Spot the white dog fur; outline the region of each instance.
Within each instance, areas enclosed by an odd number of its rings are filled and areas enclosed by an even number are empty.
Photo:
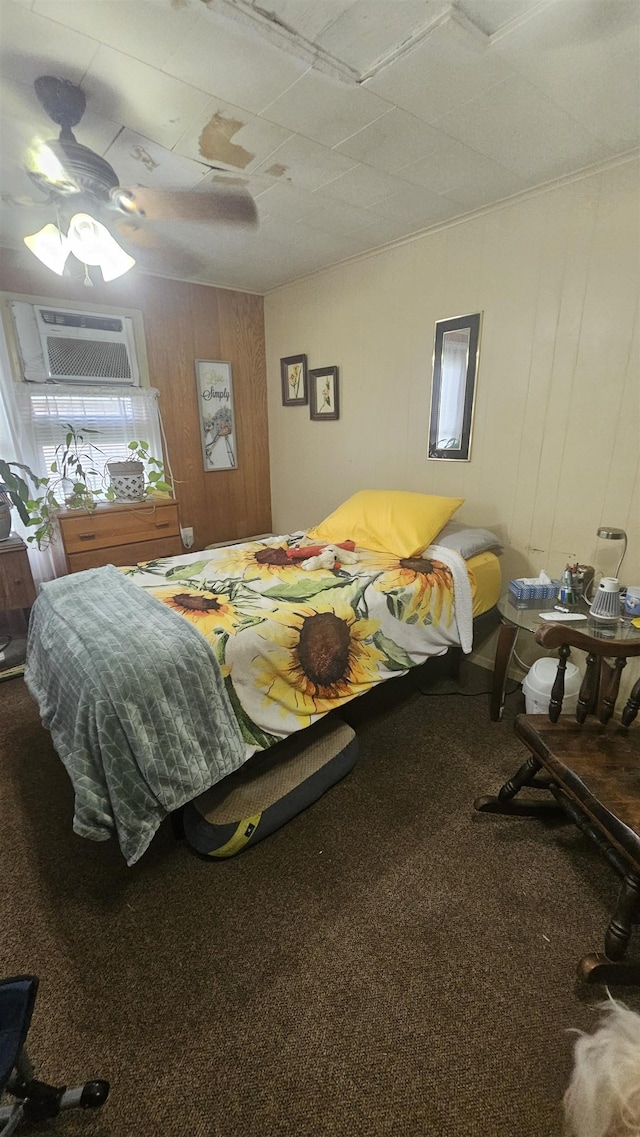
[[[600,1007],[603,1014],[594,1032],[590,1034],[580,1032],[574,1050],[574,1066],[570,1083],[564,1098],[564,1105],[567,1137],[640,1137],[640,1015],[620,1002],[611,999]]]

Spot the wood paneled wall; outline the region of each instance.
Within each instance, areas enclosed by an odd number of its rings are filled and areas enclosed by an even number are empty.
[[[170,459],[177,486],[181,525],[194,527],[195,549],[214,542],[271,530],[271,515],[263,301],[259,296],[138,274],[135,269],[120,280],[88,290],[80,282],[56,277],[26,251],[1,249],[0,290],[67,301],[136,308],[143,312],[151,384],[158,388]],[[202,458],[194,363],[195,359],[229,360],[232,366],[238,469],[205,473]]]

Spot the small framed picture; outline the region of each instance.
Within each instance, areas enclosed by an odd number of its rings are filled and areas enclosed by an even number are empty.
[[[339,416],[339,391],[338,370],[337,366],[320,368],[309,370],[310,404],[310,418],[314,420],[337,420]]]
[[[307,358],[305,354],[282,358],[281,363],[282,402],[286,406],[306,405],[308,401],[307,380]]]

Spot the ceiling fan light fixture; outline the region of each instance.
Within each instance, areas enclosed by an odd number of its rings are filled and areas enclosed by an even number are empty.
[[[116,249],[102,259],[100,263],[100,267],[104,281],[108,282],[121,276],[128,271],[135,265],[136,261],[118,245],[115,241]]]
[[[35,141],[32,145],[29,153],[27,165],[30,173],[37,178],[42,178],[54,186],[66,185],[70,182],[58,155],[54,149],[55,143]]]
[[[110,249],[110,243],[114,240],[104,226],[86,213],[76,213],[70,220],[68,231],[68,239],[71,252],[83,263],[91,265],[99,265],[103,257]]]
[[[135,259],[125,252],[104,225],[85,213],[78,213],[73,216],[69,225],[68,238],[70,251],[84,264],[100,266],[105,281],[110,281],[122,275],[135,265]]]
[[[52,271],[59,275],[63,273],[70,249],[68,240],[53,223],[49,223],[36,233],[23,237],[24,243],[36,257]]]
[[[129,248],[140,249],[138,262],[150,271],[164,271],[155,254],[162,249],[175,270],[191,278],[205,267],[201,257],[184,246],[166,239],[152,227],[156,223],[171,222],[255,227],[258,223],[258,210],[244,178],[228,178],[229,170],[203,190],[160,189],[143,186],[128,187],[120,185],[118,174],[105,157],[77,140],[72,130],[81,122],[86,109],[86,97],[79,84],[51,75],[39,75],[34,82],[35,95],[49,118],[61,128],[58,139],[46,139],[39,130],[24,154],[26,174],[47,197],[42,203],[1,195],[10,205],[52,206],[58,225],[45,226],[42,238],[35,233],[24,242],[52,271],[62,275],[69,252],[85,266],[84,284],[92,284],[87,265],[100,267],[105,282],[116,279],[131,269],[137,262],[99,221],[84,211],[91,209],[119,234]],[[64,226],[74,213],[66,237],[60,230],[62,216]]]
[[[145,211],[138,204],[132,192],[119,186],[111,189],[109,196],[116,208],[126,215],[132,215],[141,217],[145,217]]]

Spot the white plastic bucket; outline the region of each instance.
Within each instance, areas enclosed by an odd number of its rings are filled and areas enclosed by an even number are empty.
[[[548,714],[551,692],[557,673],[558,659],[546,657],[535,661],[524,680],[522,685],[525,698],[526,714]],[[570,662],[566,662],[565,685],[562,709],[562,714],[574,714],[577,707],[581,678],[578,668]]]

